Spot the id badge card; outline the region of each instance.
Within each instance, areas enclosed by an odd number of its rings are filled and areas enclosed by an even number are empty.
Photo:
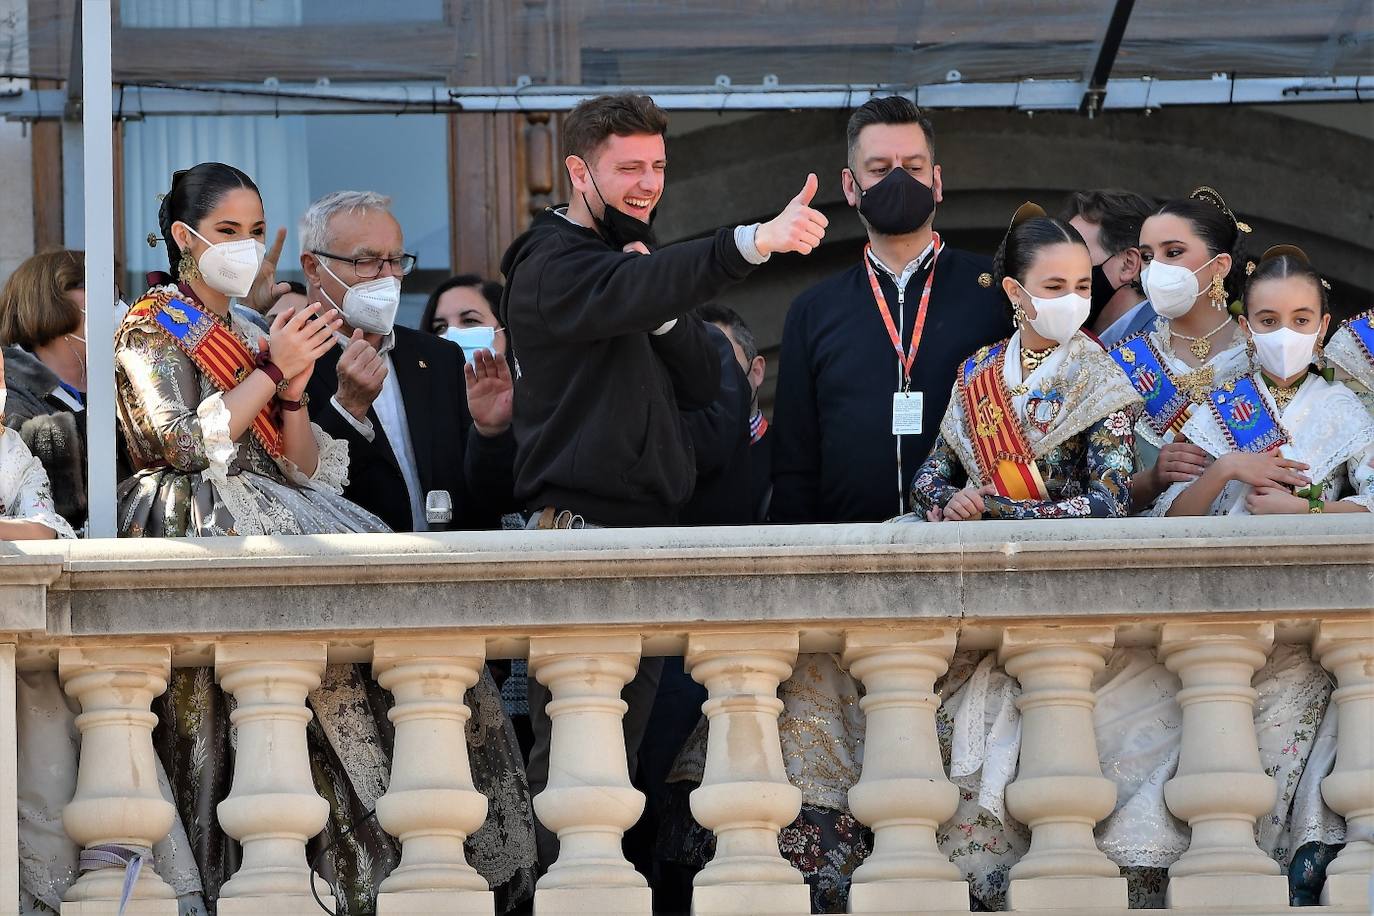
[[[898,391],[893,394],[892,431],[894,436],[911,435],[921,435],[923,427],[924,399],[924,392]]]

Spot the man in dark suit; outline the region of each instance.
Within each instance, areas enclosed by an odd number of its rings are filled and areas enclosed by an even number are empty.
[[[700,319],[714,325],[724,333],[733,351],[733,355],[745,378],[749,395],[748,416],[749,444],[747,451],[749,468],[749,517],[744,521],[761,522],[767,521],[772,492],[771,473],[771,440],[769,422],[759,407],[759,391],[766,375],[766,358],[760,354],[753,331],[736,311],[728,307],[712,303],[699,308],[696,313]]]
[[[454,511],[450,527],[464,529],[497,528],[502,513],[512,508],[514,440],[510,431],[512,381],[506,364],[483,349],[466,365],[462,349],[441,338],[394,324],[402,277],[413,267],[415,258],[404,251],[401,228],[389,211],[389,198],[370,192],[333,192],[312,204],[302,221],[302,265],[308,281],[309,301],[323,301],[339,308],[344,320],[340,345],[316,362],[308,387],[311,418],[329,434],[349,443],[350,469],[345,496],[377,515],[396,531],[429,531],[425,510],[427,492],[448,491]]]

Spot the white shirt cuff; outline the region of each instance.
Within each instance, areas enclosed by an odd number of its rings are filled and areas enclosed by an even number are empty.
[[[734,231],[734,241],[741,254],[748,263],[755,265],[760,265],[766,262],[769,257],[760,253],[755,243],[755,237],[760,224],[756,223],[751,225],[741,225],[736,227]]]
[[[676,326],[678,319],[674,318],[666,322],[650,333],[654,336],[661,336],[668,333],[670,331]]]
[[[361,422],[345,408],[341,404],[336,396],[332,396],[330,400],[331,404],[346,421],[361,435],[370,443],[374,440],[375,432],[370,420],[364,418]]]

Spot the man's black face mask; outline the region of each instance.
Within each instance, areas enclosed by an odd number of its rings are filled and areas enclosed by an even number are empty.
[[[1089,321],[1095,321],[1107,304],[1120,288],[1112,284],[1105,271],[1105,260],[1103,264],[1092,266],[1092,281],[1091,296],[1092,308]],[[1107,260],[1111,260],[1110,256]]]
[[[904,235],[914,232],[926,224],[935,211],[934,190],[915,178],[905,168],[895,167],[879,181],[867,189],[861,188],[855,175],[855,189],[859,196],[857,209],[874,231],[884,235]]]
[[[584,195],[584,199],[598,231],[610,246],[618,250],[633,242],[639,242],[651,249],[656,248],[657,244],[652,225],[657,215],[657,208],[651,211],[648,224],[610,205],[599,190],[589,165],[584,161],[588,175],[603,205],[603,215],[597,218]]]

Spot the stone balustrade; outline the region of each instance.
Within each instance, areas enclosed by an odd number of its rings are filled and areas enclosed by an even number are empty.
[[[1170,811],[1191,828],[1191,845],[1170,871],[1167,904],[1178,913],[1288,913],[1285,879],[1255,844],[1255,819],[1271,808],[1276,788],[1257,758],[1251,677],[1278,644],[1304,644],[1333,677],[1338,751],[1321,794],[1346,823],[1350,841],[1331,865],[1319,912],[1368,913],[1374,860],[1374,527],[1365,516],[533,532],[0,544],[0,915],[17,912],[15,671],[52,668],[81,710],[82,750],[76,790],[63,822],[78,843],[152,846],[173,820],[153,777],[150,704],[175,666],[212,666],[221,688],[236,699],[237,762],[220,823],[244,848],[239,870],[221,890],[220,913],[316,912],[304,844],[324,827],[328,806],[313,790],[306,753],[307,697],[327,663],[364,662],[394,699],[395,760],[378,823],[401,842],[402,861],[380,887],[378,913],[492,913],[493,896],[463,855],[463,842],[486,818],[487,802],[473,787],[463,738],[464,694],[486,659],[523,658],[551,694],[550,779],[534,810],[561,841],[560,857],[539,882],[535,912],[649,913],[647,882],[625,861],[619,842],[645,805],[625,772],[619,692],[643,657],[678,655],[708,693],[706,770],[691,813],[718,838],[715,857],[697,877],[696,913],[806,913],[809,898],[801,876],[778,852],[778,831],[797,815],[801,794],[787,780],[778,734],[779,689],[801,653],[834,652],[865,688],[866,750],[850,807],[875,832],[874,852],[855,874],[851,912],[968,912],[967,886],[934,839],[958,802],[937,746],[935,685],[956,649],[990,650],[1021,687],[1022,755],[1005,804],[1031,831],[1031,848],[1010,873],[1009,907],[1064,914],[1125,912],[1124,879],[1094,841],[1093,826],[1112,812],[1117,794],[1094,753],[1092,677],[1114,646],[1152,647],[1182,682],[1183,733],[1179,766],[1164,788]],[[63,913],[116,913],[121,872],[92,871],[70,887]],[[150,869],[135,883],[128,914],[175,912],[166,883]]]

